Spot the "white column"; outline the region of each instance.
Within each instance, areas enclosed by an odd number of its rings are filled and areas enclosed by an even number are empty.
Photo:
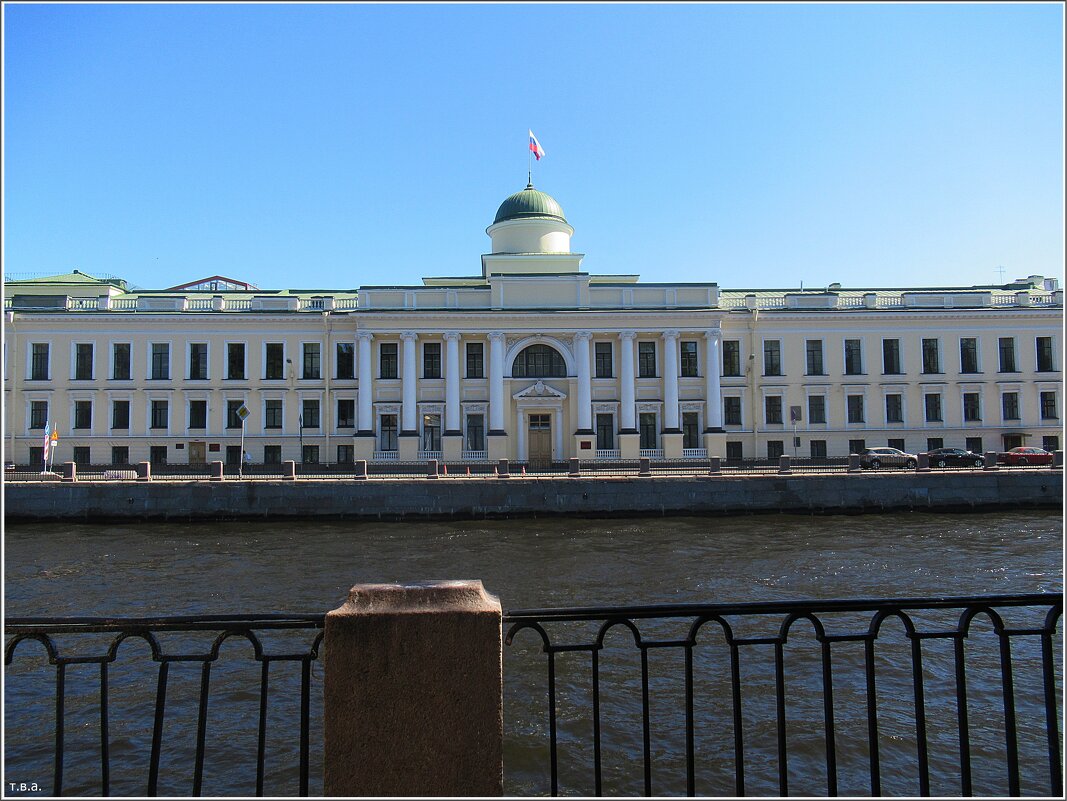
[[[363,432],[370,432],[374,429],[373,412],[373,391],[372,346],[373,334],[365,331],[360,331],[356,334],[358,345],[358,431]]]
[[[705,332],[706,350],[705,364],[706,378],[706,429],[722,430],[721,374],[721,329],[716,328]]]
[[[621,423],[620,430],[625,431],[636,431],[636,425],[634,349],[634,341],[637,333],[633,331],[624,331],[619,334],[620,350],[620,394],[621,400],[620,409]]]
[[[556,408],[553,413],[554,443],[554,448],[553,459],[557,461],[563,459],[564,450],[563,449],[563,430],[562,423],[563,417],[562,412],[562,408]]]
[[[402,433],[417,432],[417,350],[416,346],[417,334],[413,332],[405,332],[400,335],[403,343],[402,398]]]
[[[525,411],[519,407],[516,412],[516,435],[518,439],[517,446],[518,461],[522,462],[527,460],[527,441],[525,421]]]
[[[490,433],[504,433],[504,379],[505,335],[501,332],[494,332],[489,334],[490,346],[489,382],[490,404],[490,418],[489,425]]]
[[[591,403],[591,374],[590,363],[591,333],[582,331],[575,334],[575,345],[577,368],[577,430],[586,433],[591,432],[592,428]]]
[[[679,363],[678,342],[679,332],[675,330],[669,330],[663,333],[664,347],[664,429],[669,432],[676,432],[680,430],[678,392],[679,394]]]
[[[443,335],[446,343],[446,367],[445,377],[446,383],[445,434],[461,434],[460,376],[459,334],[455,332],[447,332]]]

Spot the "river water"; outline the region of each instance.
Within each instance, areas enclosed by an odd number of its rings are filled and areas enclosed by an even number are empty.
[[[613,605],[1062,592],[1062,517],[1057,511],[1013,513],[955,514],[906,513],[854,516],[677,517],[633,520],[563,519],[400,523],[340,522],[271,522],[9,526],[6,531],[5,594],[7,616],[131,616],[325,611],[340,605],[352,583],[479,578],[506,609]],[[545,657],[527,631],[505,653],[505,791],[523,795],[548,791]],[[7,781],[37,780],[49,787],[54,669],[36,664],[29,647],[6,675]],[[641,793],[641,698],[632,688],[641,666],[637,650],[620,642],[618,664],[606,668],[603,694],[604,736],[604,791],[616,794]],[[255,790],[241,761],[254,758],[258,670],[250,668],[248,686],[212,691],[212,728],[224,733],[209,741],[204,793],[239,794]],[[591,794],[588,654],[583,662],[560,657],[560,788],[563,793]],[[655,653],[652,662],[655,794],[684,793],[684,765],[678,754],[680,656]],[[143,793],[146,731],[118,721],[121,704],[150,721],[155,675],[127,676],[115,668],[112,794]],[[709,700],[698,708],[698,794],[732,795],[734,773],[728,690],[714,683],[697,687]],[[800,656],[792,690],[797,700],[790,792],[825,794],[825,752],[818,738],[822,702]],[[771,673],[745,673],[746,771],[749,794],[777,795],[777,768],[773,746],[773,710],[762,693]],[[82,683],[70,669],[66,785],[71,793],[99,794],[91,670]],[[914,757],[908,747],[910,685],[886,681],[880,717],[887,739],[883,768],[886,793],[913,794]],[[182,679],[176,667],[168,693],[168,715],[160,794],[189,793],[189,724],[180,720],[183,679],[192,687],[198,671]],[[1047,768],[1041,774],[1040,705],[1020,705],[1023,765],[1034,770],[1023,792],[1047,793]],[[850,757],[848,727],[867,718],[839,711],[841,792],[866,793],[866,752],[860,745]],[[267,793],[292,794],[296,763],[284,725],[268,739]],[[948,751],[931,753],[933,792],[959,794],[958,760]],[[976,766],[975,793],[1006,794],[1002,769]],[[976,678],[972,716],[1000,714]],[[862,671],[842,678],[838,701],[847,706],[856,684],[862,701]],[[946,681],[944,655],[926,660],[932,686]],[[313,726],[312,794],[322,790],[316,753],[321,736]],[[996,760],[998,744],[975,736],[972,747]],[[954,697],[945,712],[945,733],[955,725]],[[283,692],[286,680],[279,676],[271,691]],[[697,671],[715,672],[711,657]],[[804,715],[815,710],[809,732]],[[1017,685],[1027,681],[1023,663]]]

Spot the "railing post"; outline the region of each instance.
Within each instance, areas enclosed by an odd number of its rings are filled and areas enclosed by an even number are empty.
[[[210,481],[224,481],[224,466],[222,461],[217,460],[211,462],[211,468]]]
[[[997,459],[998,453],[994,451],[987,451],[984,455],[984,470],[998,470]]]
[[[356,460],[354,464],[355,476],[354,475],[355,480],[366,480],[368,476],[367,471],[367,460]]]
[[[76,463],[72,461],[68,462],[64,462],[61,467],[61,482],[72,483],[77,482],[76,471]]]
[[[861,471],[860,462],[860,458],[858,454],[850,453],[849,456],[849,460],[847,472],[852,473],[857,473]]]
[[[930,472],[929,457],[927,453],[917,453],[916,472]]]
[[[498,460],[497,473],[498,478],[509,478],[509,460],[506,458],[502,458]]]
[[[1052,467],[1055,469],[1063,469],[1063,450],[1054,450],[1054,455]]]
[[[151,481],[151,463],[147,461],[143,461],[136,464],[137,481],[144,482]]]
[[[283,474],[282,476],[283,480],[292,481],[296,481],[296,469],[294,460],[288,460],[283,462]]]
[[[779,459],[779,466],[778,473],[784,475],[788,475],[792,474],[790,458],[788,455],[781,455]]]
[[[427,478],[434,479],[438,479],[438,461],[435,459],[429,459],[427,462]]]
[[[651,477],[650,457],[639,457],[639,477]]]
[[[571,457],[569,461],[569,477],[580,477],[580,462],[578,457]]]
[[[501,605],[477,580],[417,583],[408,585],[373,584],[352,586],[347,603],[325,615],[324,645],[324,795],[329,797],[452,796],[502,796],[502,732]]]
[[[710,458],[709,475],[715,475],[721,473],[721,457],[714,456]]]

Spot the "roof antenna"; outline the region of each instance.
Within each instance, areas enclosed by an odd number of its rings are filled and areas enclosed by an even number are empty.
[[[998,273],[1000,282],[1003,283],[1005,267],[999,264],[995,271]]]

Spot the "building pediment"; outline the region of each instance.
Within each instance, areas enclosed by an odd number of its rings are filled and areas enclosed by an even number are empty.
[[[552,387],[539,380],[539,381],[517,393],[513,394],[513,399],[518,400],[529,399],[533,398],[538,399],[564,399],[568,396],[563,392]]]

